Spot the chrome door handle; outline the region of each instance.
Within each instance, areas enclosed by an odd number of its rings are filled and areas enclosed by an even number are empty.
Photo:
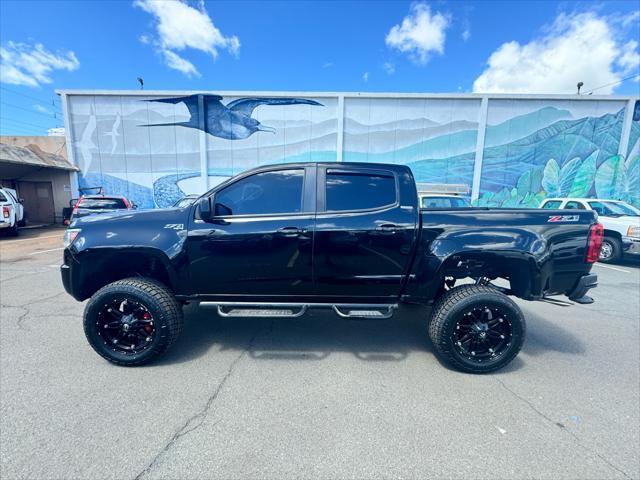
[[[395,234],[398,227],[394,224],[384,224],[376,227],[376,231],[387,234]]]
[[[283,236],[288,237],[296,237],[304,233],[305,233],[305,231],[296,227],[284,227],[277,230],[276,233]]]

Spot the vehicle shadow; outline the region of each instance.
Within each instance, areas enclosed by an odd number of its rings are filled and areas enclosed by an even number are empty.
[[[198,358],[217,346],[221,350],[248,350],[248,355],[255,360],[285,360],[316,361],[324,359],[334,352],[349,352],[362,361],[385,362],[403,361],[411,351],[432,351],[427,332],[427,308],[414,306],[402,306],[393,318],[385,320],[346,320],[338,317],[331,311],[313,310],[299,318],[286,319],[252,318],[220,318],[213,308],[185,307],[185,326],[182,336],[166,356],[157,363],[167,364],[185,362]]]
[[[220,351],[235,350],[246,351],[253,360],[318,361],[328,358],[332,353],[343,352],[350,353],[360,360],[368,362],[399,362],[405,360],[412,351],[433,352],[427,329],[428,308],[409,305],[402,305],[392,319],[383,320],[344,320],[329,311],[313,310],[299,318],[288,319],[250,318],[220,318],[214,309],[192,305],[185,308],[185,327],[181,337],[168,353],[156,365],[180,363],[192,361],[216,349]],[[526,314],[528,330],[523,352],[536,356],[548,351],[554,351],[569,354],[580,354],[584,352],[584,346],[577,337],[557,324],[529,310]],[[502,373],[517,370],[525,364],[518,356]]]
[[[523,352],[533,356],[541,355],[549,351],[553,351],[562,353],[579,355],[585,352],[584,344],[570,331],[561,326],[562,319],[558,318],[554,322],[534,312],[528,311],[525,314],[527,322],[527,335],[523,349]]]

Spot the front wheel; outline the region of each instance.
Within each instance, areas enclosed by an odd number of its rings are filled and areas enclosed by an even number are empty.
[[[600,253],[599,260],[601,262],[607,263],[616,261],[620,259],[622,251],[622,247],[621,243],[617,238],[607,236],[603,238],[602,245]]]
[[[446,363],[458,370],[469,373],[485,373],[494,371],[504,367],[514,359],[523,345],[526,330],[524,317],[518,306],[508,297],[491,286],[475,285],[465,285],[451,289],[443,294],[434,307],[429,328],[429,334],[437,355]]]
[[[135,366],[149,363],[165,352],[179,336],[183,325],[182,309],[171,292],[161,283],[151,279],[141,278],[129,278],[108,284],[92,296],[85,309],[84,316],[84,329],[86,337],[93,349],[100,355],[114,364],[125,366]]]

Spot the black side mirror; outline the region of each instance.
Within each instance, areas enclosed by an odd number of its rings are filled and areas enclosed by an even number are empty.
[[[213,216],[211,205],[211,201],[210,197],[203,197],[198,200],[198,209],[200,218],[205,221],[209,221]]]
[[[223,204],[219,203],[215,203],[215,216],[231,216],[232,214],[232,210],[228,207]]]

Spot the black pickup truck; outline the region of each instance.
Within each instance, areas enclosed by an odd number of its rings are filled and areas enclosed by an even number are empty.
[[[87,339],[98,354],[118,365],[141,365],[158,357],[178,338],[182,328],[182,305],[191,302],[214,307],[224,317],[301,317],[309,308],[329,308],[342,318],[388,319],[401,303],[425,304],[425,323],[437,355],[456,369],[476,373],[493,371],[508,364],[519,352],[525,336],[525,317],[509,295],[525,299],[569,303],[550,296],[563,295],[578,303],[592,303],[586,292],[597,285],[597,276],[589,271],[598,258],[603,232],[593,211],[561,211],[530,209],[420,209],[413,175],[407,166],[357,163],[303,163],[261,167],[229,179],[184,208],[103,214],[74,220],[66,234],[62,278],[66,291],[79,301],[90,298],[83,316]],[[503,287],[490,283],[499,278]]]

